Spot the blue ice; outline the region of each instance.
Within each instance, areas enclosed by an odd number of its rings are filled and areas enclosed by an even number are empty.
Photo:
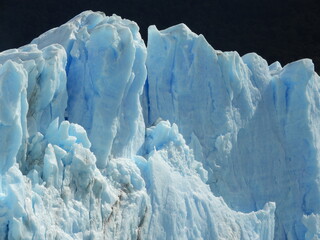
[[[138,24],[115,15],[109,17],[100,12],[85,11],[59,27],[49,30],[24,47],[0,52],[0,239],[243,239],[317,239],[320,235],[319,160],[320,80],[310,59],[303,59],[283,66],[278,62],[270,64],[254,52],[241,56],[236,52],[223,52],[210,47],[204,36],[195,34],[183,23],[161,31],[154,26],[150,26],[147,47],[141,38]]]

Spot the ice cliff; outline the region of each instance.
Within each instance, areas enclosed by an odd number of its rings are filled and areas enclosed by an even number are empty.
[[[241,57],[237,52],[223,52],[213,49],[202,35],[193,34],[183,23],[159,32],[155,26],[150,26],[147,47],[141,38],[137,24],[114,15],[109,17],[99,12],[86,11],[59,27],[46,32],[24,47],[0,52],[0,239],[235,239],[320,239],[320,126],[320,80],[310,59],[305,59],[283,66],[276,62],[270,65],[257,54],[251,53]]]

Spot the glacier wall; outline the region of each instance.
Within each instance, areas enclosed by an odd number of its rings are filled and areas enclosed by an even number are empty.
[[[319,235],[319,108],[319,77],[314,71],[311,60],[304,59],[283,67],[277,62],[269,66],[265,60],[253,53],[241,57],[235,52],[222,52],[213,49],[202,35],[195,35],[183,23],[159,32],[154,25],[150,27],[147,48],[141,38],[137,24],[114,15],[109,17],[100,12],[85,11],[62,25],[43,34],[24,47],[0,52],[0,198],[0,239],[257,239],[317,239]]]
[[[145,64],[146,54],[146,48],[135,23],[116,16],[106,17],[102,13],[81,14],[62,26],[46,33],[31,42],[42,48],[57,43],[62,45],[65,49],[68,57],[68,62],[66,67],[68,102],[65,114],[69,121],[82,125],[86,130],[92,144],[92,150],[97,158],[97,167],[102,168],[106,167],[108,158],[120,156],[131,157],[143,145],[145,128],[139,100],[146,77],[146,68]]]
[[[256,54],[252,53],[241,57],[235,52],[223,52],[214,50],[202,37],[191,32],[185,25],[181,24],[159,32],[155,26],[149,27],[147,68],[148,78],[145,89],[145,120],[149,126],[160,117],[178,125],[189,146],[193,148],[197,159],[202,161],[209,174],[208,184],[215,195],[222,196],[231,208],[240,211],[248,212],[260,209],[269,201],[277,202],[276,213],[275,239],[304,239],[306,228],[302,221],[304,215],[319,213],[319,127],[319,76],[315,73],[312,61],[305,59],[289,64],[283,68],[277,61],[269,67],[266,61]]]

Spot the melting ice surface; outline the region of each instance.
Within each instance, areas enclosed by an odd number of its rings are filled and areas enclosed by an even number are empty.
[[[134,22],[115,16],[107,17],[103,13],[86,11],[59,27],[46,32],[24,47],[0,52],[0,239],[219,239],[320,239],[320,191],[319,187],[320,135],[320,80],[310,59],[305,59],[283,66],[276,62],[270,65],[254,52],[241,57],[236,52],[223,52],[215,50],[208,44],[203,36],[194,34],[183,23],[159,32],[155,26],[150,26],[147,47],[141,38],[138,27]]]

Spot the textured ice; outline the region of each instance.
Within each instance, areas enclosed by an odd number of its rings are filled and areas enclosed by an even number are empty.
[[[275,204],[269,203],[261,210],[255,213],[245,214],[233,211],[226,205],[222,198],[215,197],[206,183],[206,173],[199,162],[195,161],[192,152],[186,144],[182,136],[178,133],[178,129],[176,125],[170,126],[170,123],[162,121],[155,126],[147,129],[146,143],[147,155],[146,160],[140,161],[139,165],[146,180],[147,192],[151,199],[152,213],[147,234],[145,239],[272,239],[273,236]]]
[[[143,144],[144,136],[144,124],[139,100],[146,77],[146,68],[145,64],[146,54],[146,48],[138,30],[138,26],[134,23],[116,16],[106,17],[101,13],[87,13],[76,17],[60,27],[49,31],[33,41],[40,49],[58,43],[65,47],[68,57],[68,63],[66,67],[68,100],[66,115],[69,121],[82,125],[86,130],[92,144],[92,150],[97,158],[97,165],[100,169],[105,167],[109,157],[123,156],[132,157]]]
[[[241,56],[236,52],[223,52],[213,49],[202,35],[193,34],[184,23],[159,32],[155,26],[150,26],[147,48],[141,38],[137,24],[115,15],[109,17],[100,12],[85,11],[59,27],[46,32],[24,47],[0,52],[0,239],[152,239],[320,239],[319,141],[320,103],[320,80],[314,69],[312,61],[305,59],[283,66],[278,61],[270,65],[254,52]]]
[[[302,222],[303,216],[319,212],[319,106],[319,77],[314,71],[313,63],[308,58],[289,64],[282,68],[278,61],[269,67],[266,61],[256,54],[251,53],[241,57],[235,52],[223,52],[214,50],[203,37],[194,34],[183,24],[159,32],[153,25],[149,30],[147,67],[148,77],[145,89],[145,117],[148,127],[159,117],[177,124],[188,144],[194,148],[198,160],[202,161],[209,175],[208,183],[216,196],[221,196],[233,210],[248,212],[260,209],[269,201],[276,202],[276,213],[275,239],[305,239],[307,221]]]
[[[23,175],[16,164],[7,171],[6,175],[2,176],[0,201],[1,219],[1,239],[110,239],[116,239],[115,236],[122,234],[120,238],[136,238],[137,234],[138,223],[142,217],[140,213],[147,205],[148,199],[143,187],[143,180],[139,175],[139,170],[132,162],[124,159],[114,160],[116,164],[111,164],[105,169],[106,175],[102,174],[96,166],[96,159],[94,155],[89,149],[90,143],[87,138],[85,131],[81,126],[64,121],[58,126],[55,120],[50,126],[45,136],[38,137],[38,141],[33,142],[33,154],[43,155],[38,161],[33,163],[34,167],[27,175]],[[128,192],[124,192],[123,178],[128,178],[127,184],[134,183]],[[123,170],[120,175],[115,174],[119,169]],[[123,220],[126,224],[118,226]]]

